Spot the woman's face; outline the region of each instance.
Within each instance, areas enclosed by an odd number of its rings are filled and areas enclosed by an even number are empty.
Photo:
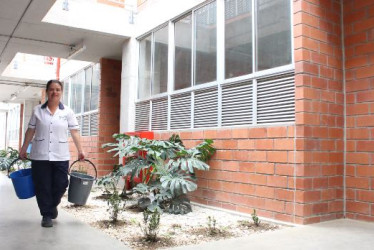
[[[62,93],[62,89],[60,85],[57,83],[51,83],[47,91],[47,94],[48,100],[54,101],[58,101],[59,102],[61,98]]]

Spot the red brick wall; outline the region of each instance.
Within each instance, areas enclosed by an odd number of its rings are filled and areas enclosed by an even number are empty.
[[[346,208],[348,218],[364,220],[374,221],[374,159],[373,155],[374,149],[374,70],[374,0],[344,0],[344,20],[346,65],[346,110],[347,132],[346,176],[346,193],[347,197]]]
[[[334,0],[317,1],[313,0],[295,0],[294,5],[294,41],[296,84],[296,170],[297,174],[296,185],[296,218],[295,222],[304,224],[339,218],[343,217],[343,167],[344,145],[343,139],[344,129],[344,100],[342,74],[341,19],[341,10],[340,1]]]
[[[86,158],[92,161],[98,169],[98,175],[102,176],[110,172],[115,164],[118,164],[118,158],[113,158],[113,153],[106,153],[107,149],[103,149],[102,146],[105,143],[112,142],[115,140],[111,137],[115,133],[119,133],[120,105],[121,83],[121,75],[122,65],[121,61],[103,58],[100,60],[101,76],[101,80],[98,113],[99,111],[98,132],[98,136],[87,136],[81,137],[82,148],[86,154]],[[72,156],[72,160],[77,159],[77,153],[74,145],[71,141],[70,145],[70,149]]]
[[[204,139],[214,139],[214,145],[218,150],[209,163],[210,171],[201,171],[197,173],[199,189],[191,195],[191,199],[200,203],[251,214],[254,208],[260,216],[291,222],[295,222],[294,213],[295,186],[294,179],[294,151],[295,147],[294,134],[294,126],[281,126],[279,127],[245,128],[198,130],[177,132],[181,137],[186,147],[190,148],[198,144]],[[155,133],[155,139],[168,139],[173,132]]]

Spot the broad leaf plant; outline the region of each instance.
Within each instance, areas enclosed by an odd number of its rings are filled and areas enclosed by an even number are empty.
[[[151,140],[123,134],[115,134],[116,143],[107,143],[102,146],[106,148],[112,148],[107,152],[115,152],[115,157],[125,158],[125,164],[117,167],[115,171],[99,180],[99,184],[102,184],[117,183],[120,177],[129,175],[132,182],[143,171],[143,179],[141,183],[134,187],[134,191],[149,197],[150,201],[148,209],[152,210],[160,208],[172,213],[187,213],[191,211],[191,207],[186,194],[197,189],[195,170],[208,170],[209,166],[207,162],[216,150],[213,146],[213,141],[208,139],[204,141],[195,147],[188,149],[184,146],[178,135],[171,136],[169,140],[165,141],[161,140]]]

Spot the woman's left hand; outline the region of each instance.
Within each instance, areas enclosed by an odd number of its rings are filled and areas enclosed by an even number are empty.
[[[85,156],[83,152],[78,152],[78,159],[82,161],[85,159]]]

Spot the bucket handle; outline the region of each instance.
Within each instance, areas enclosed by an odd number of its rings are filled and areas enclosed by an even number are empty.
[[[84,159],[84,161],[89,162],[92,167],[93,165],[93,167],[95,171],[95,181],[97,178],[97,171],[96,167],[90,160],[86,159]],[[70,175],[71,170],[73,166],[76,162],[80,162],[82,160],[77,159],[79,160],[76,160],[71,164],[69,168],[68,173]]]
[[[15,163],[20,160],[23,160],[21,158],[18,158],[14,159],[11,163],[11,165],[10,163],[7,169],[8,171],[7,170],[7,175],[10,179],[10,169],[14,163]],[[25,159],[30,161],[30,159],[28,158]]]

